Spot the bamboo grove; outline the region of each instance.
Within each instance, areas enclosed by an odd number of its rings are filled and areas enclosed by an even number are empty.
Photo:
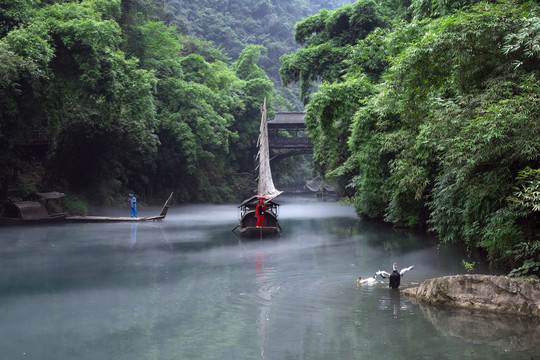
[[[299,82],[306,108],[306,122],[315,147],[315,168],[338,186],[341,194],[349,199],[360,216],[385,221],[400,227],[426,229],[437,235],[443,243],[464,243],[471,252],[479,250],[487,255],[491,264],[512,268],[514,275],[539,274],[540,260],[540,29],[539,7],[536,2],[510,1],[454,1],[435,0],[385,1],[361,0],[330,12],[324,10],[297,23],[294,37],[303,47],[297,51],[282,57],[281,75],[285,83]]]
[[[261,99],[267,98],[271,113],[273,104],[289,108],[288,102],[277,95],[272,82],[257,63],[267,50],[259,45],[246,45],[233,61],[210,42],[193,36],[180,34],[177,28],[164,23],[164,4],[157,1],[84,0],[80,1],[48,1],[6,0],[2,4],[0,27],[0,186],[5,200],[9,189],[22,182],[26,187],[15,194],[52,187],[106,203],[116,195],[130,191],[140,194],[143,199],[151,199],[174,189],[178,201],[231,201],[248,188],[244,182],[253,180],[248,176],[237,176],[253,170],[252,139],[257,137]],[[44,131],[51,142],[45,158],[29,154],[24,145],[29,133],[37,129]],[[22,181],[21,176],[36,177],[35,183]],[[45,163],[42,169],[32,163]]]

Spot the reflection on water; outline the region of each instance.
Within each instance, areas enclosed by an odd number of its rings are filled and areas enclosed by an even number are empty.
[[[539,353],[537,339],[538,329],[524,321],[518,326],[504,318],[495,319],[422,307],[388,287],[388,282],[381,278],[371,286],[356,286],[356,278],[372,276],[377,269],[389,269],[393,263],[417,266],[403,277],[401,287],[414,285],[427,278],[463,272],[460,250],[442,247],[426,236],[395,231],[391,228],[359,221],[351,208],[330,202],[282,198],[280,212],[281,238],[269,241],[239,239],[230,231],[238,221],[236,205],[196,205],[171,208],[163,223],[69,224],[23,228],[0,228],[0,359],[11,359],[354,359],[509,359],[537,357]]]
[[[256,301],[260,304],[260,311],[258,321],[259,330],[258,331],[260,338],[260,359],[266,359],[266,350],[268,346],[270,331],[270,312],[272,303],[272,299],[278,292],[280,287],[273,282],[273,274],[275,270],[267,267],[265,261],[263,252],[258,252],[256,262],[255,260],[256,272],[256,280],[258,289],[257,294],[258,297]]]
[[[400,292],[396,289],[388,289],[388,296],[382,297],[380,300],[380,304],[379,308],[382,310],[386,310],[391,311],[394,319],[398,318],[401,312],[410,312],[412,308],[412,304],[406,299],[402,299]]]
[[[531,318],[474,311],[466,309],[462,309],[438,307],[431,307],[420,303],[420,307],[426,319],[430,321],[438,331],[445,335],[457,337],[471,343],[478,344],[488,344],[502,352],[527,352],[534,353],[540,351],[540,320]]]
[[[132,223],[130,227],[131,228],[130,235],[130,246],[128,246],[132,249],[135,247],[137,239],[137,229],[138,223]]]

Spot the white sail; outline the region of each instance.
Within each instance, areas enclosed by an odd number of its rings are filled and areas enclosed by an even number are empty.
[[[283,192],[278,190],[277,190],[274,185],[271,172],[269,150],[267,120],[266,103],[266,99],[265,97],[261,110],[261,119],[260,132],[258,141],[259,153],[258,155],[259,161],[258,195],[264,195],[272,198],[277,196]]]

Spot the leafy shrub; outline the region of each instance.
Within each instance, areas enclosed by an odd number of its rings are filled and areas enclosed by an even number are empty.
[[[522,262],[521,266],[514,269],[509,273],[509,276],[517,277],[522,276],[532,275],[536,277],[540,275],[540,253],[540,241],[536,240],[531,242],[522,242],[514,246],[514,248],[508,253],[513,257],[516,262]]]
[[[69,214],[75,215],[86,216],[88,212],[88,209],[85,201],[82,199],[76,196],[69,196],[64,199],[64,203],[65,209]]]

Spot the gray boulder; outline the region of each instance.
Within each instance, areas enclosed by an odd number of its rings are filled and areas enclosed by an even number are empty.
[[[467,275],[445,276],[426,280],[417,287],[401,290],[402,294],[416,297],[419,301],[437,305],[443,305],[464,308],[485,310],[505,314],[515,314],[540,317],[540,281],[519,279],[501,276],[471,274]]]

